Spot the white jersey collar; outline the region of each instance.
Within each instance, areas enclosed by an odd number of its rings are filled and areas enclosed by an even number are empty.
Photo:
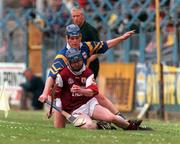
[[[84,70],[85,72],[86,68],[85,64],[83,64],[82,68],[80,68],[82,69],[77,72],[72,71],[70,67],[68,65],[67,68],[75,75],[81,75]]]
[[[68,49],[72,48],[71,47],[68,42],[66,45],[67,50]],[[81,48],[83,44],[81,42],[80,44],[80,48]]]

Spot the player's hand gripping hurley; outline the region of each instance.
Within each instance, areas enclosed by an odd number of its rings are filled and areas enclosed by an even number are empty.
[[[69,122],[74,124],[74,126],[78,127],[84,125],[86,123],[86,119],[81,117],[75,117],[72,115],[63,110],[62,110],[53,104],[55,93],[56,85],[55,85],[52,90],[51,93],[51,99],[52,97],[51,102],[47,100],[44,102],[51,106],[50,109],[49,116],[47,117],[50,117],[52,112],[52,108],[53,108],[59,112],[61,112],[61,113]]]

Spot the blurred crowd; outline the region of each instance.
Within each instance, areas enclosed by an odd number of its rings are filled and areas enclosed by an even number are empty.
[[[135,29],[137,34],[140,30],[138,26],[145,22],[146,27],[146,31],[151,32],[155,30],[155,21],[153,13],[155,14],[155,0],[146,1],[144,0],[135,1],[127,0],[122,3],[123,2],[117,2],[117,0],[112,0],[108,2],[110,3],[105,2],[102,0],[91,0],[93,1],[85,0],[75,0],[77,1],[71,0],[44,0],[44,10],[47,17],[50,22],[49,24],[52,24],[52,26],[55,31],[57,30],[59,26],[64,26],[69,18],[70,17],[69,12],[73,6],[75,4],[81,6],[79,7],[83,7],[85,12],[88,12],[87,15],[93,15],[94,12],[98,12],[101,14],[99,15],[97,14],[93,16],[94,22],[93,22],[96,26],[97,29],[102,29],[102,23],[107,23],[107,24],[111,29],[113,31],[117,34],[125,33],[123,32],[125,31]],[[171,15],[168,14],[170,10],[173,6],[175,3],[179,3],[178,0],[177,1],[171,0],[160,0],[160,15],[161,19],[168,15],[170,20],[174,18],[176,16],[171,13]],[[35,8],[35,6],[36,0],[17,0],[17,2],[14,0],[7,0],[6,2],[6,6],[11,7],[20,7],[24,9],[31,8]],[[178,11],[176,17],[179,18],[180,16],[180,11],[179,13],[178,8],[177,6],[177,11]],[[107,17],[104,20],[103,17]],[[128,26],[127,23],[131,23]]]
[[[147,37],[145,52],[150,53],[154,50],[155,46],[156,47],[154,35],[155,29],[155,0],[125,0],[127,1],[115,0],[104,1],[102,0],[41,0],[44,4],[43,10],[43,14],[45,21],[45,25],[46,29],[44,32],[44,39],[48,50],[49,47],[58,49],[64,43],[63,39],[59,39],[59,37],[64,37],[64,30],[65,26],[71,23],[70,11],[74,5],[78,6],[83,7],[87,21],[97,28],[99,33],[102,40],[103,40],[109,31],[113,35],[118,35],[130,30],[135,30],[136,33],[145,32]],[[174,43],[173,35],[179,27],[180,21],[180,0],[160,0],[160,11],[161,27],[161,31],[163,34],[163,42],[165,47],[170,46]],[[36,10],[36,0],[5,0],[5,7],[12,8],[20,9],[23,15],[27,9],[31,9]],[[131,48],[137,50],[139,46],[139,39],[138,37],[133,40]]]

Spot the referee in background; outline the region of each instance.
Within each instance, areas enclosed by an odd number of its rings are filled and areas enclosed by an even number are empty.
[[[73,23],[78,25],[80,28],[82,35],[82,40],[81,40],[82,42],[95,41],[100,41],[98,34],[98,32],[95,27],[94,27],[88,23],[86,22],[85,17],[85,16],[82,9],[78,7],[73,7],[71,11],[71,15]],[[89,68],[93,71],[94,75],[95,80],[96,79],[98,75],[99,69],[99,60],[96,56],[95,60],[93,57],[92,59],[94,60],[90,61]]]

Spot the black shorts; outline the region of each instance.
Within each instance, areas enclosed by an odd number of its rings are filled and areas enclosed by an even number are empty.
[[[95,60],[90,63],[89,68],[93,71],[94,75],[95,80],[96,79],[98,75],[99,69],[99,59],[97,57]]]

